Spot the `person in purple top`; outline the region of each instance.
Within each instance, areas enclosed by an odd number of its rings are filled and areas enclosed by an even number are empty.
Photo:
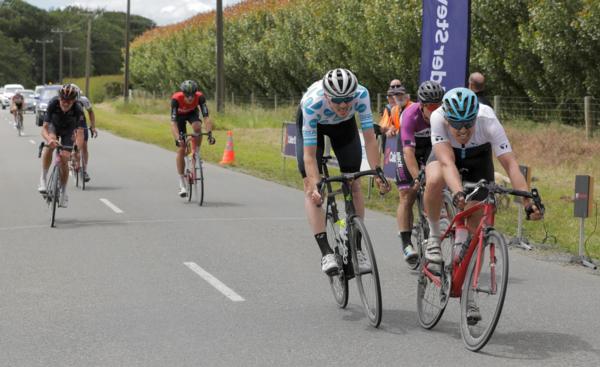
[[[432,112],[440,106],[444,94],[444,90],[439,83],[432,81],[424,81],[417,90],[418,103],[412,104],[402,113],[400,123],[400,133],[398,137],[398,154],[396,174],[396,183],[399,190],[399,204],[397,210],[397,223],[402,243],[404,258],[407,263],[414,264],[418,259],[418,254],[411,243],[412,223],[412,207],[416,198],[416,194],[419,184],[418,179],[420,167],[425,165],[432,149],[429,118]]]

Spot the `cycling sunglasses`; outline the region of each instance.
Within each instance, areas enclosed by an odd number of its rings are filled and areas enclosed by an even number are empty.
[[[457,130],[461,130],[463,128],[469,129],[473,127],[476,121],[476,119],[474,119],[470,121],[465,121],[459,122],[448,119],[448,123],[449,123],[451,127]]]
[[[334,104],[348,103],[352,102],[354,99],[353,95],[348,97],[332,97],[330,98],[331,102],[336,103]]]

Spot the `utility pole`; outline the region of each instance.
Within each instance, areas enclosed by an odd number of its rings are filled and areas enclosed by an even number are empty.
[[[63,82],[63,37],[64,33],[68,33],[72,32],[70,30],[68,31],[57,28],[51,30],[52,33],[58,33],[59,35],[59,83],[62,84]]]
[[[64,51],[65,50],[69,52],[69,75],[72,79],[73,76],[72,67],[72,51],[75,51],[79,49],[78,47],[64,47]]]
[[[51,43],[53,43],[53,40],[49,40],[45,39],[47,40],[37,40],[34,42],[43,44],[42,45],[42,55],[43,59],[42,64],[43,62],[42,69],[42,85],[46,84],[46,44]]]
[[[126,50],[125,57],[125,69],[124,92],[124,100],[127,104],[129,97],[129,41],[129,37],[130,15],[130,0],[127,0],[126,26],[125,37],[125,46]]]
[[[223,34],[223,11],[222,0],[217,0],[216,3],[217,6],[216,11],[216,43],[217,47],[216,52],[216,59],[217,63],[216,68],[216,86],[217,112],[224,112],[225,83],[224,72],[224,57]]]
[[[86,54],[85,75],[85,95],[89,97],[90,96],[89,91],[90,66],[91,52],[91,32],[92,18],[91,15],[88,19],[87,30]]]

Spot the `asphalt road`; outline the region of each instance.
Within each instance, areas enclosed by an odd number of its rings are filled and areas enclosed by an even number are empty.
[[[370,327],[363,314],[354,280],[350,285],[350,305],[343,311],[335,306],[326,277],[320,273],[320,255],[304,216],[302,192],[212,165],[206,165],[206,206],[200,207],[178,198],[173,151],[116,137],[106,132],[90,143],[91,158],[89,170],[92,179],[85,193],[69,185],[69,208],[57,210],[57,228],[49,228],[50,212],[36,190],[41,164],[36,154],[40,136],[31,114],[25,117],[25,137],[18,137],[6,111],[0,111],[0,155],[2,203],[0,210],[0,366],[307,366],[330,365],[361,366],[600,366],[600,276],[577,266],[541,260],[518,249],[510,250],[510,281],[504,311],[492,340],[479,354],[464,349],[459,330],[458,301],[451,300],[440,324],[430,332],[419,327],[416,311],[416,275],[407,270],[402,260],[393,217],[368,211],[366,224],[374,241],[382,282],[384,317],[380,329]],[[103,202],[103,198],[123,212],[117,213]],[[207,273],[220,282],[211,285]],[[212,149],[222,149],[224,142],[220,141]]]

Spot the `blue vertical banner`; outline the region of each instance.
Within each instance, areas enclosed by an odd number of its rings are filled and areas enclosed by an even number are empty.
[[[469,61],[470,35],[470,0],[423,0],[422,38],[421,53],[420,82],[430,80],[438,82],[447,90],[457,87],[462,87],[466,86]]]

